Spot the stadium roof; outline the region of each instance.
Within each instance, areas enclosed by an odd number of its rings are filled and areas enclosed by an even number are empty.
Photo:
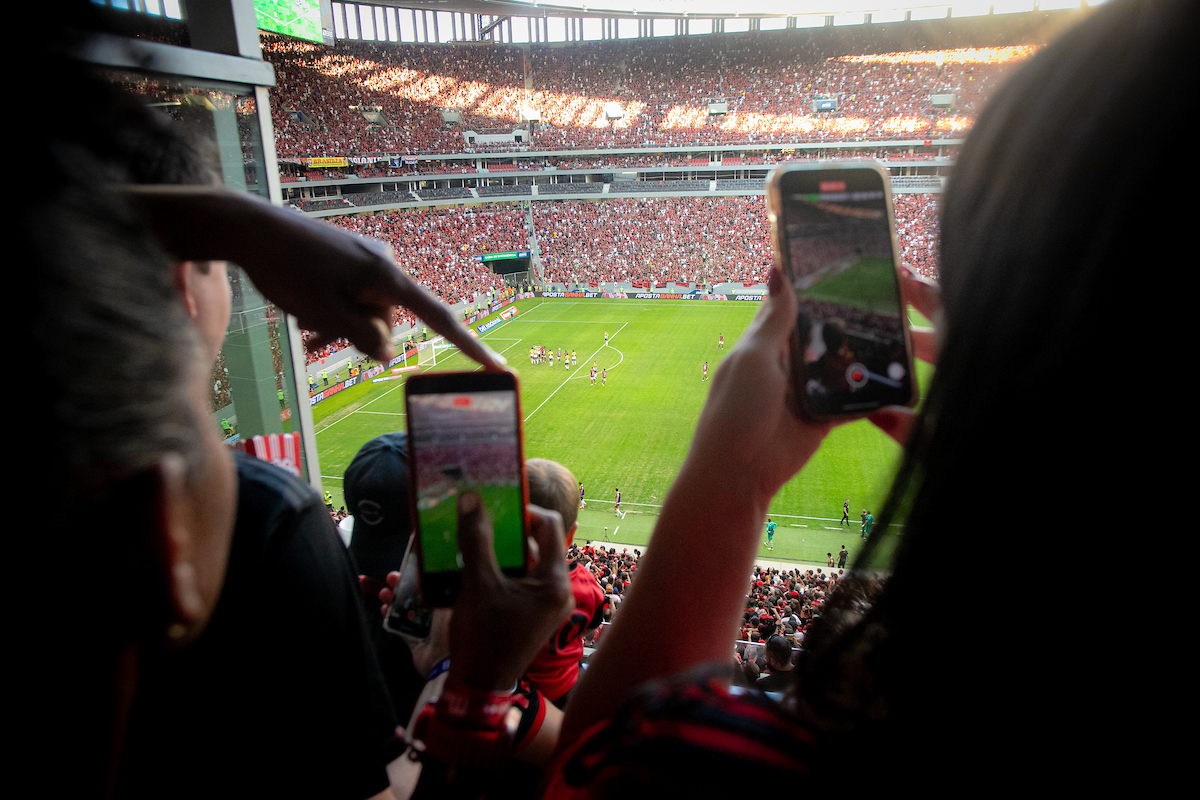
[[[863,14],[871,14],[875,21],[904,20],[908,15],[912,19],[937,19],[1023,12],[1071,9],[1102,4],[1106,0],[943,0],[939,2],[901,2],[885,0],[741,0],[733,11],[728,0],[556,0],[546,3],[535,0],[360,0],[366,4],[498,16],[622,16],[631,15],[718,17],[816,17],[854,15],[861,19]]]

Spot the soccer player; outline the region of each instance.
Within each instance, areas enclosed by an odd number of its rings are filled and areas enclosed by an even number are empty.
[[[548,358],[549,366],[553,368],[554,362],[554,353],[552,349],[548,354]]]
[[[702,382],[707,380],[708,365],[706,361],[703,366],[702,374],[703,372]]]
[[[571,355],[571,363],[573,367],[577,364],[577,356],[576,351],[572,350]]]
[[[569,362],[569,358],[563,357],[563,363],[564,369],[569,372],[571,368],[571,366]]]
[[[768,550],[773,550],[773,538],[777,525],[769,517],[766,527],[767,540],[764,543]]]
[[[581,509],[586,507],[585,492],[584,486],[580,481],[579,485],[580,497],[580,507]]]
[[[849,515],[848,517],[849,509],[848,498],[844,500],[843,507],[843,516],[841,522],[839,522],[839,526],[844,522],[848,528],[849,526]]]
[[[601,374],[601,384],[602,388],[606,382],[607,371],[605,367]]]
[[[615,497],[614,510],[616,516],[623,516],[620,511],[621,493],[618,487],[615,491]]]
[[[594,386],[596,382],[596,378],[597,374],[595,366],[593,366],[590,372],[590,377],[591,385]]]
[[[608,331],[606,330],[605,329],[604,336],[604,343],[607,347],[609,336]]]
[[[724,347],[724,341],[723,334],[720,334],[719,337],[718,349],[723,351]]]

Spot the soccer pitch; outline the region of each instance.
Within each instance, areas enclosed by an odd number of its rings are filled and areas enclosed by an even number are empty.
[[[565,464],[585,486],[588,507],[580,512],[576,541],[605,539],[632,546],[648,542],[662,500],[683,461],[714,372],[759,308],[756,303],[539,298],[517,302],[519,315],[480,336],[519,371],[526,457],[545,457]],[[760,547],[760,556],[824,565],[826,552],[836,554],[843,543],[853,555],[860,543],[858,516],[864,507],[878,515],[901,448],[868,422],[861,421],[836,428],[804,470],[778,493],[769,510],[778,524],[772,552]],[[403,380],[350,387],[313,408],[321,471],[338,507],[343,504],[341,475],[359,448],[376,435],[405,428]],[[555,365],[529,365],[528,351],[535,344],[556,352]],[[474,363],[455,353],[437,363],[437,371],[475,369]],[[591,364],[609,371],[606,386],[589,384]],[[578,364],[568,370],[557,357],[557,349],[578,354]],[[839,527],[843,500],[850,500],[851,528]],[[613,500],[618,487],[622,494],[623,519],[613,513]],[[918,365],[918,377],[924,388],[931,372]],[[702,382],[702,366],[708,361],[710,382]],[[725,335],[726,351],[718,350],[718,335]]]

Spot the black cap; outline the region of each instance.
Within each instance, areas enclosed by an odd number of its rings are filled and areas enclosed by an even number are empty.
[[[344,495],[348,510],[355,518],[349,550],[360,573],[382,580],[388,572],[400,569],[412,529],[408,492],[408,459],[406,433],[400,431],[382,435],[366,443],[358,452],[344,473]]]

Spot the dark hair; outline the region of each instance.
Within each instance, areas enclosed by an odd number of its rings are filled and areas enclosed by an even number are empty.
[[[1189,230],[1166,219],[1179,211],[1172,196],[1168,135],[1146,136],[1146,119],[1136,109],[1154,109],[1154,131],[1190,130],[1180,93],[1195,70],[1192,43],[1200,3],[1178,2],[1110,2],[1036,56],[995,94],[963,148],[943,202],[941,261],[945,330],[937,369],[892,491],[854,568],[860,571],[893,568],[887,587],[864,615],[863,582],[845,579],[808,634],[797,706],[819,724],[855,731],[841,740],[858,757],[868,751],[883,775],[928,775],[932,757],[957,769],[1026,776],[1035,764],[1064,771],[1063,740],[1078,754],[1092,754],[1089,738],[1112,728],[1096,724],[1117,700],[1096,704],[1093,652],[1114,617],[1099,607],[1100,560],[1115,551],[1084,518],[1062,526],[1075,542],[1056,545],[1064,567],[1054,581],[1037,584],[1045,613],[1024,620],[1017,637],[1000,636],[1010,625],[1004,549],[1019,518],[1036,524],[1062,519],[1062,499],[1052,488],[1071,476],[1071,507],[1121,518],[1145,502],[1141,483],[1150,464],[1167,464],[1162,441],[1143,435],[1115,413],[1113,399],[1129,399],[1135,420],[1142,409],[1126,386],[1148,387],[1146,341],[1116,334],[1123,307],[1146,313],[1160,309],[1162,284],[1148,276],[1129,277],[1132,265],[1168,265]],[[921,603],[928,586],[922,570],[934,562],[962,565],[940,574],[936,606]],[[1167,318],[1153,339],[1167,347],[1176,345]],[[1048,616],[1070,608],[1070,625],[1056,625]],[[1152,390],[1143,397],[1147,406],[1161,395]]]
[[[58,58],[33,59],[47,69],[36,84],[72,86],[77,99],[71,124],[51,126],[45,135],[26,136],[14,179],[27,189],[7,218],[9,255],[14,266],[15,327],[34,345],[29,384],[37,387],[37,400],[23,406],[19,427],[37,438],[21,451],[15,495],[39,510],[37,530],[24,537],[15,560],[31,577],[79,569],[79,576],[23,595],[36,599],[22,615],[31,632],[24,648],[34,675],[29,690],[38,700],[40,717],[28,726],[34,741],[49,742],[60,733],[42,730],[69,715],[75,734],[88,745],[55,776],[61,784],[99,796],[109,775],[115,709],[120,708],[122,688],[114,679],[129,646],[137,641],[159,646],[172,613],[160,549],[148,536],[160,520],[146,501],[154,492],[154,468],[165,455],[179,455],[190,473],[203,462],[203,419],[190,395],[192,370],[198,369],[198,340],[171,281],[168,262],[122,197],[107,187],[128,181],[110,138],[118,122],[108,91]]]

